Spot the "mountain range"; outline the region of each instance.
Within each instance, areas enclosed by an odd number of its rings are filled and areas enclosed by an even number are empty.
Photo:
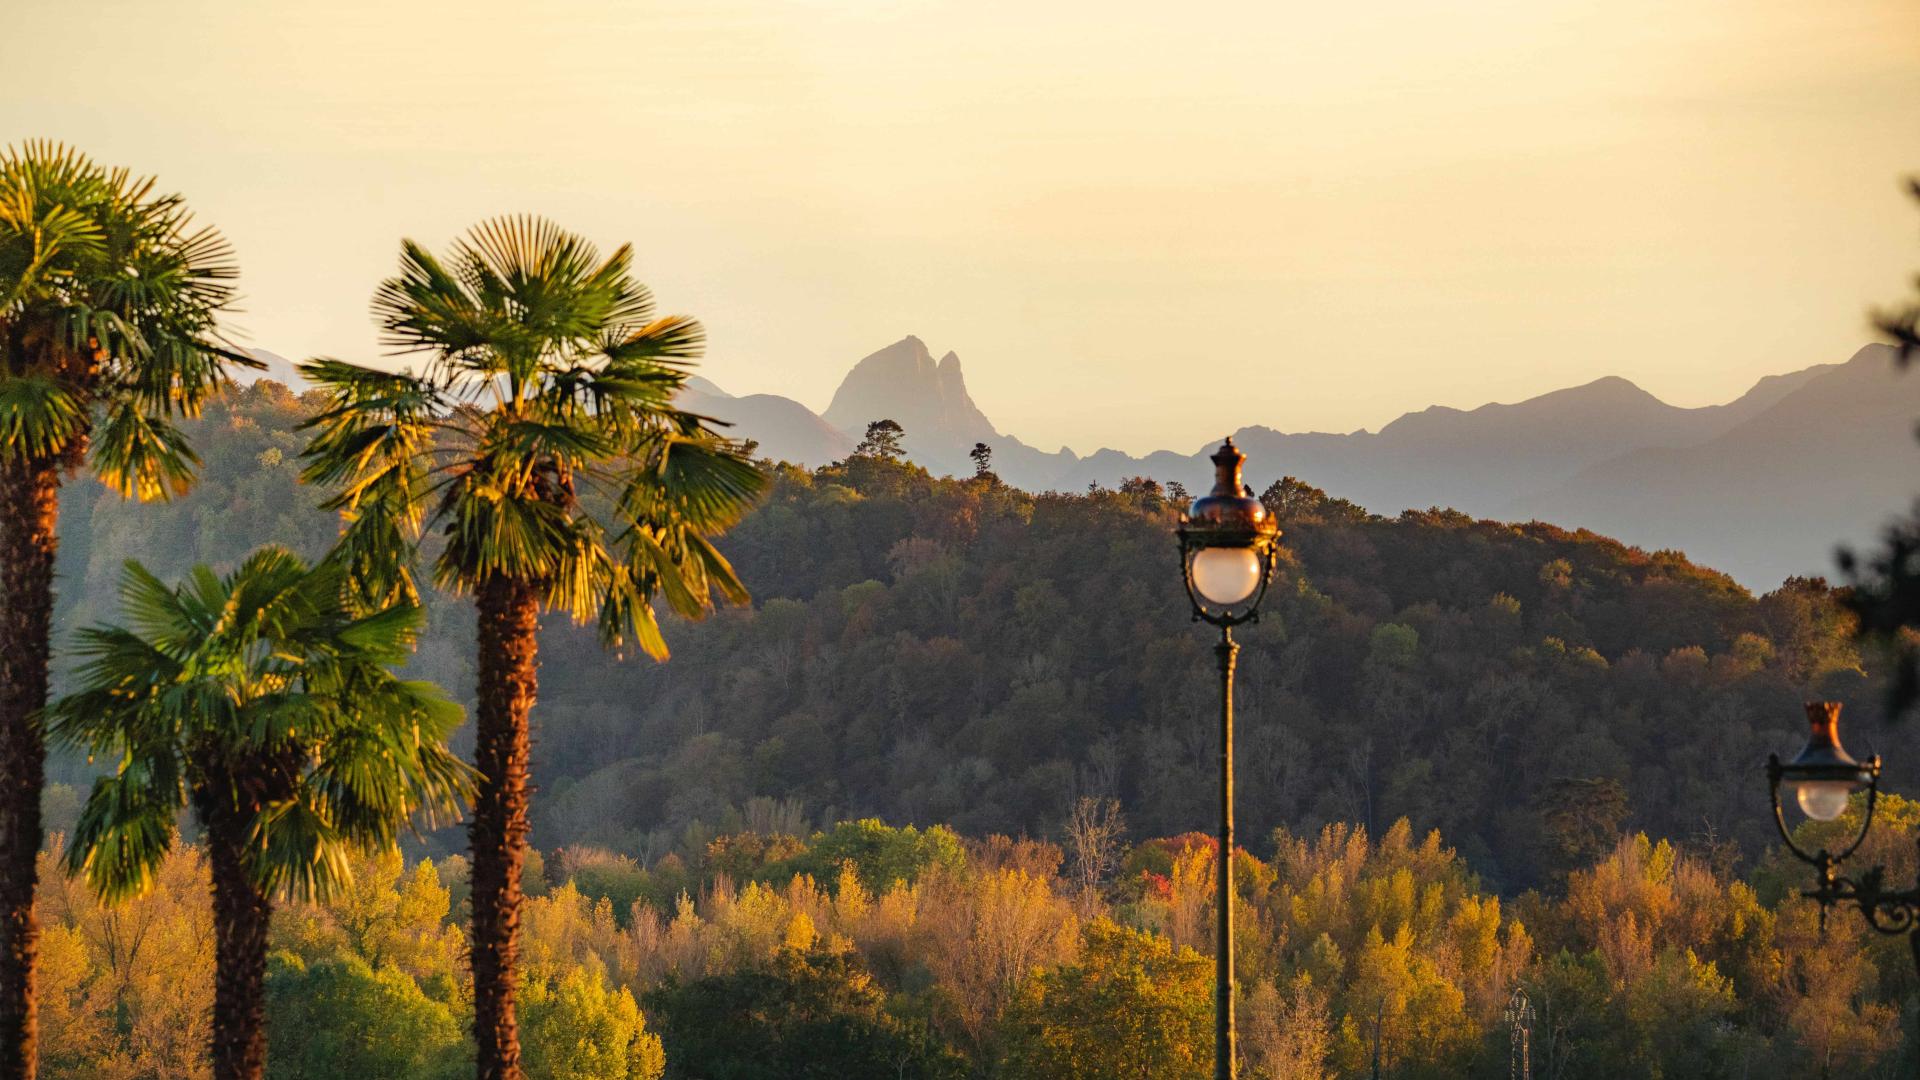
[[[1765,377],[1733,402],[1696,408],[1672,406],[1625,379],[1611,376],[1521,401],[1461,409],[1438,405],[1402,416],[1375,431],[1290,433],[1253,425],[1230,433],[1249,456],[1248,479],[1257,489],[1288,474],[1384,515],[1437,506],[1497,520],[1543,520],[1570,529],[1586,528],[1647,549],[1675,548],[1755,589],[1770,589],[1787,576],[1830,574],[1838,545],[1863,546],[1920,491],[1920,451],[1912,437],[1920,412],[1920,379],[1899,373],[1891,346],[1865,345],[1848,360]],[[733,395],[703,377],[691,379],[678,404],[729,425],[729,434],[756,441],[761,455],[813,468],[847,456],[872,420],[891,419],[903,425],[908,456],[936,474],[971,474],[968,453],[977,442],[992,447],[994,471],[1006,482],[1030,490],[1081,490],[1143,476],[1201,491],[1210,483],[1212,442],[1189,452],[1159,451],[1139,457],[1108,448],[1083,457],[1068,448],[1041,450],[997,429],[969,394],[959,356],[950,351],[937,360],[922,339],[910,335],[858,361],[846,375],[823,414],[778,394]],[[290,363],[271,352],[253,351],[269,369],[246,376],[301,384]]]
[[[1920,380],[1900,374],[1889,346],[1868,344],[1847,360],[1765,377],[1733,402],[1696,408],[1672,406],[1623,378],[1609,377],[1521,401],[1461,409],[1437,406],[1404,415],[1375,431],[1289,433],[1254,425],[1230,433],[1249,456],[1248,479],[1258,488],[1287,474],[1383,515],[1438,506],[1500,520],[1545,520],[1569,529],[1587,528],[1648,549],[1676,548],[1756,589],[1771,588],[1787,576],[1831,574],[1836,546],[1869,544],[1880,527],[1920,491],[1920,448],[1913,442],[1913,423],[1920,414]],[[1077,490],[1143,475],[1200,491],[1210,482],[1212,443],[1189,452],[1161,451],[1139,457],[1108,448],[1083,457],[1068,449],[1043,451],[997,429],[967,392],[960,358],[950,351],[937,361],[922,340],[910,335],[855,363],[822,415],[791,399],[767,395],[731,396],[703,379],[682,400],[688,407],[735,425],[734,434],[757,440],[764,455],[814,467],[845,455],[871,420],[890,418],[903,425],[908,456],[936,473],[970,473],[967,453],[977,441],[993,447],[993,468],[1004,481],[1031,490]]]

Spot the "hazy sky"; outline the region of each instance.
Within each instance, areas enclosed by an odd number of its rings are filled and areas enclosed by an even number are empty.
[[[629,239],[664,308],[699,315],[711,332],[707,375],[733,392],[781,392],[822,410],[852,361],[910,332],[961,355],[974,397],[1001,429],[1042,447],[1190,448],[1244,423],[1326,431],[1377,426],[1409,408],[1514,399],[1616,373],[1687,406],[1730,399],[1762,375],[1844,358],[1866,339],[1865,307],[1899,298],[1920,258],[1920,216],[1898,182],[1920,166],[1920,4],[1912,0],[1407,0],[1168,3],[548,0],[543,2],[12,0],[0,46],[0,139],[48,135],[161,178],[232,238],[243,261],[248,339],[287,356],[377,357],[367,302],[406,234],[436,246],[497,212],[540,211],[608,246]]]

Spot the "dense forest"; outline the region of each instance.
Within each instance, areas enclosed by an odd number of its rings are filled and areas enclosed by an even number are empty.
[[[725,544],[756,602],[668,630],[672,662],[608,658],[562,619],[549,620],[537,725],[535,855],[527,868],[522,1015],[529,1075],[540,1080],[699,1078],[1205,1075],[1211,1052],[1212,793],[1215,777],[1211,632],[1187,622],[1170,531],[1184,493],[1141,478],[1114,490],[1030,495],[982,475],[943,480],[891,457],[884,445],[815,472],[771,463],[773,488]],[[1478,521],[1441,509],[1383,520],[1316,489],[1285,480],[1264,494],[1285,527],[1286,562],[1260,622],[1242,634],[1240,716],[1242,1042],[1247,1076],[1275,1078],[1394,1076],[1505,1075],[1512,1031],[1501,1017],[1516,987],[1532,1000],[1535,1076],[1790,1076],[1845,1065],[1875,1076],[1912,1072],[1919,993],[1903,943],[1868,938],[1847,918],[1820,932],[1770,842],[1761,760],[1798,744],[1801,699],[1846,700],[1857,749],[1874,742],[1885,679],[1855,650],[1849,620],[1826,583],[1799,579],[1759,598],[1675,553],[1644,553],[1587,533]],[[276,914],[269,985],[270,1076],[452,1077],[471,1069],[461,836],[449,829],[358,864],[348,893]],[[41,880],[48,1077],[199,1077],[212,984],[206,859],[190,842],[174,849],[148,896],[108,909],[56,864],[92,766],[56,759]],[[261,540],[318,555],[338,530],[295,476],[310,401],[263,382],[217,401],[191,431],[205,465],[196,490],[168,506],[128,505],[83,480],[64,506],[60,634],[111,614],[118,564],[136,557],[167,578],[200,561],[224,568]],[[414,670],[464,695],[472,685],[467,609],[436,595]],[[1893,797],[1868,855],[1907,875],[1918,812]]]
[[[983,478],[941,479],[878,454],[811,472],[775,465],[773,489],[724,544],[756,602],[668,628],[671,663],[610,659],[561,617],[548,620],[536,733],[534,845],[546,850],[589,843],[645,863],[761,821],[770,805],[788,834],[859,817],[949,826],[962,834],[1057,838],[1077,798],[1118,799],[1136,836],[1167,836],[1208,827],[1216,766],[1212,632],[1188,623],[1170,531],[1180,494],[1143,479],[1114,490],[1032,495]],[[1760,762],[1799,745],[1803,699],[1845,700],[1855,749],[1873,749],[1884,682],[1857,652],[1835,595],[1822,581],[1794,580],[1760,597],[1673,552],[1649,553],[1548,525],[1481,522],[1441,509],[1383,520],[1306,486],[1282,482],[1265,494],[1283,522],[1286,564],[1240,656],[1240,813],[1248,836],[1349,822],[1377,833],[1402,816],[1419,832],[1437,828],[1490,890],[1508,895],[1551,884],[1631,829],[1688,843],[1729,864],[1757,856],[1771,835]],[[306,404],[275,383],[258,383],[213,406],[191,434],[206,464],[198,488],[169,506],[129,505],[84,482],[64,507],[60,633],[110,614],[120,562],[137,557],[167,579],[202,561],[223,567],[260,541],[319,555],[338,529],[295,478]],[[472,688],[469,608],[429,597],[431,628],[413,667],[462,696]],[[429,838],[422,853],[443,857],[461,844],[454,831]],[[1889,785],[1904,787],[1914,755],[1894,754]],[[85,764],[57,762],[55,779],[79,784]]]

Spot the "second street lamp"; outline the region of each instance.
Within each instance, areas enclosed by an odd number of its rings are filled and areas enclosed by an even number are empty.
[[[1884,866],[1872,866],[1852,876],[1839,874],[1839,866],[1857,851],[1872,828],[1881,764],[1877,755],[1863,762],[1851,756],[1840,743],[1838,729],[1841,706],[1836,702],[1813,702],[1805,705],[1810,727],[1807,744],[1793,760],[1784,763],[1775,755],[1769,757],[1767,768],[1773,815],[1781,836],[1791,854],[1817,869],[1817,887],[1801,892],[1820,906],[1820,923],[1824,928],[1829,910],[1837,905],[1854,906],[1871,928],[1885,935],[1906,935],[1920,971],[1920,883],[1905,890],[1887,887]],[[1781,788],[1786,788],[1807,818],[1824,822],[1839,819],[1847,810],[1853,793],[1865,791],[1859,828],[1836,854],[1823,847],[1811,854],[1800,847],[1786,824]]]
[[[1216,472],[1214,487],[1183,515],[1177,530],[1184,580],[1194,619],[1219,627],[1222,635],[1215,649],[1222,683],[1221,722],[1221,794],[1218,859],[1216,875],[1218,933],[1216,963],[1216,1080],[1229,1080],[1236,1075],[1232,896],[1232,859],[1234,847],[1232,730],[1233,726],[1233,682],[1238,646],[1231,634],[1232,626],[1258,621],[1258,608],[1271,579],[1280,529],[1271,514],[1241,479],[1245,456],[1228,438],[1211,458]]]

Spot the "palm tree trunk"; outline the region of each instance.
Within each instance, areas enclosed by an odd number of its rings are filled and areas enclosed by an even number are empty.
[[[269,898],[255,885],[245,863],[247,822],[237,817],[206,823],[213,896],[216,955],[215,995],[210,1053],[213,1080],[263,1080],[266,1059],[265,979],[271,906]]]
[[[470,827],[472,930],[471,960],[475,991],[475,1034],[479,1080],[522,1080],[515,1002],[518,932],[522,897],[520,879],[528,833],[529,716],[537,690],[538,592],[529,582],[496,577],[483,584],[478,593],[478,705],[475,764],[481,776]]]
[[[47,701],[59,489],[58,465],[45,461],[29,460],[0,464],[0,1079],[33,1080],[37,1073],[37,1005],[34,991],[38,930],[33,911],[37,854],[42,841],[40,802],[46,756],[39,715]]]

